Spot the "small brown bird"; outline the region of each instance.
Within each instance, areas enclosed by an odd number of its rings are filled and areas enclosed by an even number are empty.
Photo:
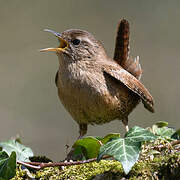
[[[153,99],[151,95],[148,91],[138,79],[140,79],[142,72],[139,62],[139,57],[135,58],[135,60],[129,57],[129,25],[126,20],[122,20],[119,25],[117,34],[114,60],[109,57],[108,56],[103,46],[93,35],[86,31],[77,29],[73,29],[67,30],[62,33],[58,33],[47,29],[45,31],[51,32],[58,38],[60,45],[56,48],[48,48],[40,50],[43,52],[55,51],[59,60],[59,68],[55,80],[60,100],[70,114],[79,125],[79,131],[80,135],[79,138],[86,134],[88,124],[101,124],[109,122],[116,119],[122,120],[128,132],[128,115],[142,99],[145,108],[154,113],[153,104]]]

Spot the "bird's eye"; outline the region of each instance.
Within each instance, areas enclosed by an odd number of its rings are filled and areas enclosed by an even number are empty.
[[[79,39],[75,39],[71,42],[75,45],[79,45],[80,44],[80,40]]]

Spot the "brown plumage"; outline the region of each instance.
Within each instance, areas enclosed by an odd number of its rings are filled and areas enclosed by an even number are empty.
[[[95,39],[93,35],[86,31],[76,29],[66,30],[62,34],[49,30],[45,30],[51,32],[56,36],[57,36],[60,42],[60,46],[56,48],[47,48],[40,51],[55,51],[59,60],[59,68],[55,79],[59,97],[62,103],[73,118],[79,125],[80,131],[80,137],[87,133],[87,124],[102,124],[117,119],[122,120],[128,131],[128,115],[136,106],[141,100],[146,108],[153,113],[153,99],[148,91],[139,80],[142,72],[139,61],[130,59],[128,55],[129,35],[128,30],[123,31],[124,28],[117,28],[122,30],[117,32],[116,46],[114,60],[108,57],[101,43]],[[126,23],[125,28],[128,23],[122,21],[118,27],[121,27],[121,23]],[[118,42],[120,39],[120,45]],[[128,67],[134,67],[133,69]]]
[[[141,64],[140,66],[139,60],[139,56],[137,56],[133,61],[133,58],[131,57],[129,57],[130,51],[129,53],[130,48],[129,43],[129,37],[130,33],[129,28],[129,24],[127,20],[123,19],[119,22],[118,27],[116,39],[116,43],[115,48],[114,57],[113,59],[127,71],[140,80],[142,73]]]

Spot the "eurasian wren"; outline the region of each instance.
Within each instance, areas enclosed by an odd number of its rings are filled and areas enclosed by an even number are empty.
[[[59,60],[59,68],[56,77],[56,84],[60,100],[72,117],[79,125],[80,138],[87,133],[87,124],[101,124],[109,122],[116,119],[122,120],[128,132],[128,116],[140,101],[142,101],[145,108],[154,113],[153,104],[153,99],[151,95],[141,82],[139,81],[142,73],[141,67],[139,63],[139,57],[133,59],[129,57],[129,23],[125,20],[121,20],[118,29],[114,59],[111,59],[107,54],[103,46],[93,35],[86,31],[77,29],[73,29],[67,30],[61,33],[58,33],[51,30],[44,30],[54,34],[60,42],[59,47],[42,49],[43,52],[50,51],[56,52]]]

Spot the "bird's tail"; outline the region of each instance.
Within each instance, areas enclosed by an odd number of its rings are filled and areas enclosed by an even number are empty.
[[[115,51],[114,56],[114,60],[119,64],[126,70],[130,73],[135,77],[138,79],[140,79],[142,74],[142,71],[141,66],[139,60],[139,56],[138,56],[134,59],[129,57],[130,48],[129,45],[129,35],[130,33],[129,28],[129,24],[127,20],[123,19],[118,23],[118,26],[116,40]]]

